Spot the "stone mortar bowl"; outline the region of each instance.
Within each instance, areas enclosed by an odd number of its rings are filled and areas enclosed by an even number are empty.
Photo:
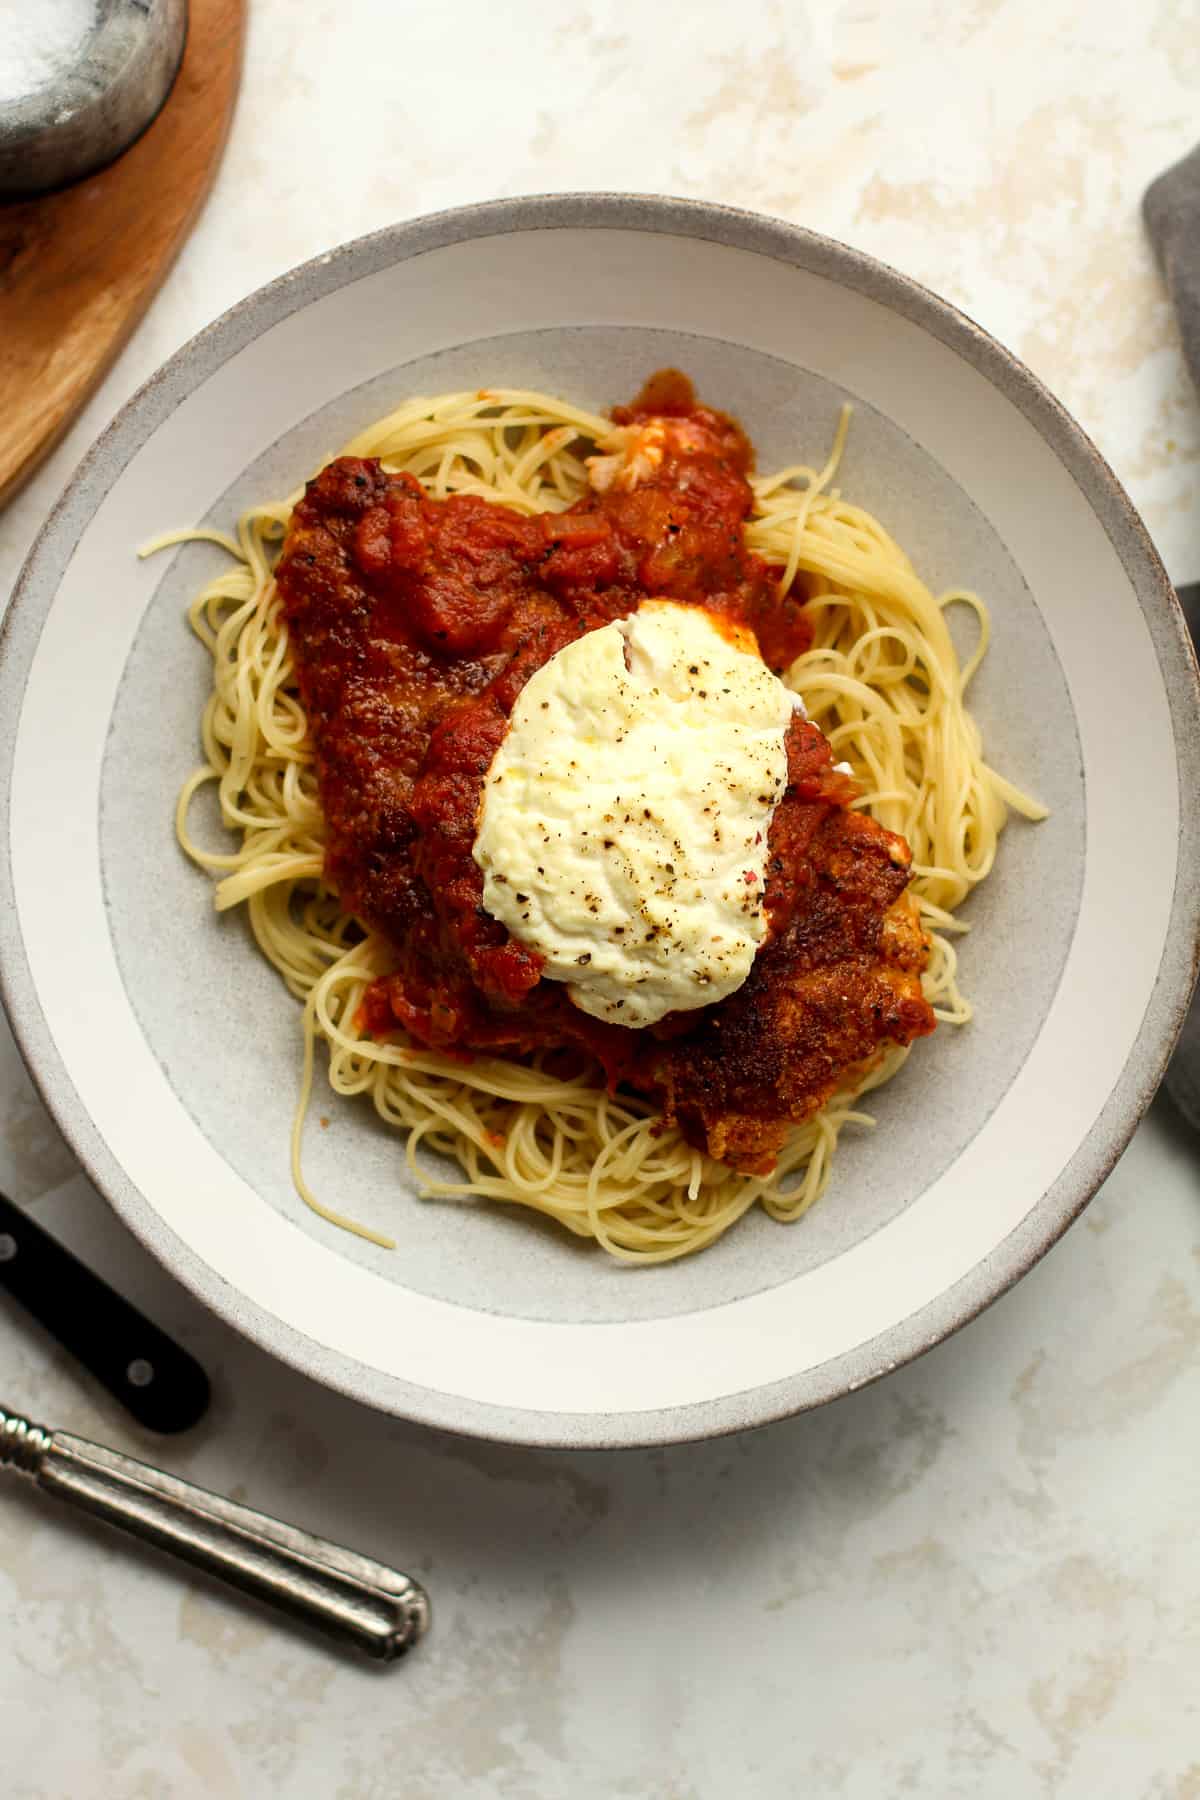
[[[187,25],[187,0],[98,0],[94,27],[81,43],[78,55],[57,77],[18,99],[0,103],[0,199],[25,197],[65,185],[105,166],[122,153],[152,122],[170,91],[182,57]],[[25,0],[32,13],[39,0]]]

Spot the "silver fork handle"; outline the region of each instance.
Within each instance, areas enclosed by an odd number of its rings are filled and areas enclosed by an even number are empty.
[[[429,1623],[429,1602],[424,1590],[407,1576],[363,1556],[216,1495],[138,1461],[66,1433],[48,1431],[0,1408],[0,1463],[30,1476],[42,1489],[311,1624],[385,1663],[399,1657],[421,1637]]]

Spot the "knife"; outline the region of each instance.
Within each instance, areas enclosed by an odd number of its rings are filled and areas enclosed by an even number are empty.
[[[399,1658],[426,1632],[430,1617],[428,1595],[411,1577],[363,1555],[189,1483],[167,1472],[68,1433],[52,1431],[0,1405],[0,1467],[32,1479],[41,1490],[157,1547],[387,1664]],[[209,1405],[209,1380],[197,1362],[11,1202],[0,1195],[0,1287],[10,1293],[90,1371],[141,1424],[161,1433],[179,1432],[196,1423]]]
[[[209,1406],[209,1381],[199,1363],[13,1203],[0,1194],[0,1286],[72,1354],[142,1426],[163,1434],[181,1432],[196,1424]]]

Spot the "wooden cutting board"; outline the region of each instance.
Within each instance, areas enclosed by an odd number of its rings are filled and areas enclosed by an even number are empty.
[[[113,165],[63,190],[26,201],[0,203],[0,504],[10,498],[59,440],[131,334],[166,275],[208,191],[226,139],[240,72],[246,0],[190,0],[189,30],[181,68],[168,99],[150,128]]]

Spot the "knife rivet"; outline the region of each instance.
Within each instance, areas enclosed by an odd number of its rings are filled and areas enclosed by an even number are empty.
[[[13,1260],[18,1255],[18,1245],[16,1239],[10,1234],[0,1232],[0,1263],[5,1263]]]
[[[144,1358],[135,1358],[128,1366],[126,1372],[126,1378],[131,1385],[137,1388],[145,1388],[155,1379],[155,1371],[153,1365]]]

